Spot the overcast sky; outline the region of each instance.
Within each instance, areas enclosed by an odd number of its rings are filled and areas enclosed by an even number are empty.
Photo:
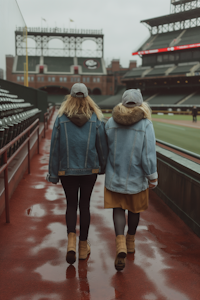
[[[75,21],[70,23],[70,28],[85,29],[103,29],[104,39],[104,58],[107,63],[113,59],[120,59],[122,67],[128,67],[129,60],[138,58],[131,55],[132,51],[137,50],[142,43],[149,37],[149,30],[139,22],[144,19],[151,18],[167,14],[170,12],[170,0],[17,0],[19,6],[26,24],[29,27],[41,27],[41,18],[44,18],[48,22],[42,21],[42,26],[47,27],[62,27],[69,28],[69,18]],[[4,6],[7,11],[4,15],[9,14],[15,14],[16,6],[13,4],[15,0],[0,0],[1,8]],[[8,18],[8,16],[4,20],[11,23],[15,28],[18,18]],[[14,54],[14,50],[9,47],[9,54]],[[5,27],[0,20],[1,32]],[[7,43],[13,36],[7,37]],[[13,8],[11,13],[10,9],[11,5]],[[19,14],[16,10],[16,15]],[[7,3],[7,9],[5,6]]]

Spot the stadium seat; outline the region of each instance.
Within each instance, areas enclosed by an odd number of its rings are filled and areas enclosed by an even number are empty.
[[[178,64],[177,68],[176,68],[170,72],[170,75],[175,74],[184,74],[189,73],[191,68],[195,66],[197,63],[198,62],[195,62],[191,63],[182,63]]]
[[[154,97],[150,100],[147,102],[151,105],[152,104],[156,104],[160,105],[167,104],[165,105],[175,104],[180,101],[186,97],[186,94],[168,93],[169,94],[164,93],[160,93]]]
[[[74,63],[73,57],[44,57],[44,65],[47,65],[47,72],[70,72],[70,67],[75,64]]]
[[[140,67],[133,69],[125,74],[124,78],[135,77],[141,77],[143,73],[149,69],[150,71],[150,67]]]
[[[146,76],[148,77],[153,76],[164,76],[167,70],[173,66],[174,65],[167,65],[165,66],[154,66],[154,70],[153,68]]]

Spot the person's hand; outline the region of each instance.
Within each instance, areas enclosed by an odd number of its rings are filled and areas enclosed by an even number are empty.
[[[157,185],[158,183],[158,179],[154,179],[154,180],[149,181],[149,187],[150,189],[154,189]],[[152,184],[153,183],[155,184]]]

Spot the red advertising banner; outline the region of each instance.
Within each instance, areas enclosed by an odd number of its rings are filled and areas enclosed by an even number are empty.
[[[200,47],[200,43],[196,43],[196,44],[183,45],[179,46],[170,47],[157,49],[147,50],[135,52],[132,53],[133,57],[135,55],[143,55],[159,53],[166,52],[170,52],[180,50],[182,50],[196,48]]]

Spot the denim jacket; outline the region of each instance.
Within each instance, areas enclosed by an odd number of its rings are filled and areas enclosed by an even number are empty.
[[[104,123],[98,119],[95,113],[93,113],[90,119],[86,121],[83,125],[77,124],[73,122],[64,114],[61,117],[57,116],[54,124],[51,141],[49,164],[49,173],[47,176],[47,180],[53,183],[57,183],[59,180],[59,176],[78,175],[88,175],[96,173],[101,174],[105,173],[106,162],[107,158],[107,144]]]
[[[144,118],[144,112],[138,107],[135,108],[132,114],[122,115],[118,106],[116,106],[113,111],[113,117],[109,119],[105,125],[109,151],[107,162],[106,170],[105,185],[107,189],[115,192],[127,194],[135,194],[145,190],[148,188],[148,180],[157,179],[157,165],[155,145],[155,136],[152,122],[149,120]]]

